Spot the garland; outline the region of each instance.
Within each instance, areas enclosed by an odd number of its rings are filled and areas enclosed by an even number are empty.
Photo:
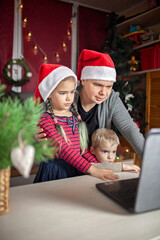
[[[32,75],[32,74],[29,69],[27,62],[23,60],[19,59],[13,59],[9,61],[8,62],[5,67],[4,69],[4,73],[3,75],[4,77],[7,81],[9,85],[16,86],[22,86],[26,84],[28,81],[29,83],[29,79]],[[22,79],[18,80],[16,80],[12,79],[11,72],[11,67],[14,65],[19,65],[23,67],[25,71],[24,76]]]

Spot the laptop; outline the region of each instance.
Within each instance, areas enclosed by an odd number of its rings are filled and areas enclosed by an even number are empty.
[[[96,188],[101,192],[119,204],[130,212],[136,213],[140,213],[158,209],[160,208],[160,128],[152,128],[147,134],[144,146],[143,158],[142,163],[141,170],[139,178],[130,179],[124,180],[117,180],[101,183],[96,184]]]

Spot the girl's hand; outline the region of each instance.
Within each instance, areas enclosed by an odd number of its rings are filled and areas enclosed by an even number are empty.
[[[103,169],[97,168],[96,167],[92,165],[88,170],[87,172],[92,176],[99,178],[105,181],[108,180],[112,180],[119,179],[119,177],[117,174],[113,174],[112,171],[112,170]]]
[[[45,140],[47,140],[46,135],[47,134],[43,133],[43,129],[42,128],[38,128],[34,136],[37,142],[41,142]]]
[[[140,167],[136,165],[128,164],[123,164],[123,171],[134,171],[138,173],[140,172]]]

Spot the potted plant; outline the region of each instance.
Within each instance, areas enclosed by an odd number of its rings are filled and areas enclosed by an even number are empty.
[[[11,97],[5,98],[3,97],[5,85],[0,84],[0,99],[1,97],[0,106],[0,169],[0,215],[9,212],[9,197],[10,175],[10,167],[14,165],[23,177],[28,177],[34,161],[36,162],[41,161],[45,161],[46,157],[52,157],[56,150],[52,143],[48,141],[44,141],[39,143],[36,143],[34,136],[37,126],[40,117],[43,111],[43,108],[41,104],[36,104],[32,97],[27,99],[22,104],[18,98],[12,99]]]

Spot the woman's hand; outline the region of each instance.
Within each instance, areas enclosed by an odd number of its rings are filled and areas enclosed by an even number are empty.
[[[138,173],[140,172],[140,167],[136,165],[128,164],[123,164],[123,171],[134,171]]]
[[[109,170],[97,168],[96,167],[92,165],[88,170],[87,172],[92,176],[99,178],[105,181],[108,180],[112,180],[119,179],[119,176],[117,174],[113,174],[112,171],[113,170]]]
[[[35,138],[37,142],[41,142],[45,140],[47,140],[46,135],[43,131],[43,129],[42,128],[38,128],[35,134]]]

